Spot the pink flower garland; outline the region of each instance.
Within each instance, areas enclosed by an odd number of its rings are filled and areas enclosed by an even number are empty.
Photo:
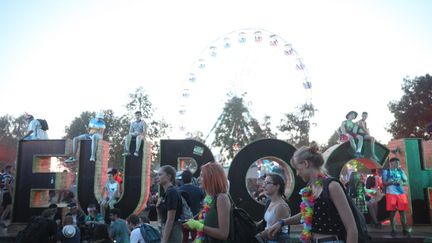
[[[198,219],[200,223],[204,224],[204,220],[206,216],[210,209],[211,205],[213,202],[214,201],[212,196],[208,195],[207,194],[204,200],[204,204],[203,208],[199,214],[199,215]],[[205,237],[205,233],[202,231],[197,230],[197,235],[195,241],[194,239],[194,243],[200,243],[204,242]]]

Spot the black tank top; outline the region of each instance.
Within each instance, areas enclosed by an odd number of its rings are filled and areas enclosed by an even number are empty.
[[[340,216],[333,202],[329,199],[323,199],[320,195],[315,201],[313,213],[312,226],[311,232],[320,234],[333,235],[337,235],[343,238],[345,237],[346,233],[345,229]]]

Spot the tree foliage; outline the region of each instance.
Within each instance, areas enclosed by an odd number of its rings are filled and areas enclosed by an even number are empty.
[[[326,150],[334,145],[339,143],[339,135],[337,131],[334,131],[334,132],[330,138],[328,139],[327,144],[324,144],[320,146],[320,151],[322,152],[326,151]]]
[[[215,132],[215,138],[211,145],[220,149],[220,154],[228,161],[233,158],[238,148],[240,148],[257,139],[273,136],[270,127],[269,117],[264,123],[265,127],[263,129],[257,120],[251,116],[248,108],[244,103],[244,99],[245,93],[241,97],[229,95],[229,99],[225,104],[223,111],[216,125]]]
[[[136,111],[141,111],[144,119],[147,125],[147,137],[152,143],[152,167],[158,161],[159,143],[159,138],[166,135],[166,131],[169,126],[164,120],[155,120],[153,117],[154,109],[147,94],[146,95],[142,87],[136,89],[134,93],[129,94],[130,101],[126,104],[127,114],[120,115],[118,116],[110,109],[102,111],[104,114],[104,120],[106,124],[106,128],[104,134],[104,140],[109,141],[110,143],[110,154],[109,165],[115,167],[121,167],[124,157],[122,156],[123,150],[123,139],[128,134],[130,123],[132,120]],[[79,117],[74,118],[70,125],[65,127],[66,134],[65,138],[72,138],[81,134],[87,133],[88,124],[91,118],[95,117],[96,112],[88,111],[83,111]]]
[[[170,126],[165,120],[161,119],[155,119],[154,114],[155,109],[152,104],[148,95],[144,91],[143,87],[138,87],[134,93],[129,93],[130,102],[125,106],[128,112],[127,117],[131,120],[134,115],[135,111],[141,111],[143,118],[147,125],[147,137],[152,143],[152,169],[160,162],[159,151],[160,153],[160,138],[161,138],[167,135],[167,131]]]
[[[285,114],[285,117],[281,120],[281,124],[278,127],[279,130],[289,136],[287,141],[297,147],[309,145],[309,133],[311,125],[311,120],[314,116],[316,110],[312,104],[304,104],[297,107],[295,112]]]
[[[197,131],[193,132],[187,132],[186,135],[187,139],[190,139],[195,140],[204,144],[205,144],[206,140],[205,142],[204,134],[200,131]]]
[[[123,148],[122,144],[123,138],[127,133],[129,128],[129,124],[127,119],[123,116],[115,116],[114,111],[110,110],[103,110],[104,115],[104,119],[106,126],[105,133],[104,131],[103,139],[110,142],[110,154],[109,165],[117,167],[121,164]],[[96,114],[96,112],[85,111],[80,114],[80,116],[75,118],[70,125],[65,127],[66,134],[64,138],[72,139],[78,135],[88,133],[88,126],[89,122]]]
[[[6,115],[0,117],[0,144],[4,144],[8,146],[17,146],[17,142],[26,134],[27,130],[28,124],[25,118],[25,115],[23,114],[17,117],[14,117],[10,115],[6,114]]]
[[[388,107],[390,111],[394,115],[395,119],[386,130],[392,134],[395,139],[413,136],[420,137],[424,136],[426,124],[432,122],[432,78],[428,73],[424,76],[417,77],[413,79],[405,78],[402,87],[403,95],[400,100],[389,102]]]

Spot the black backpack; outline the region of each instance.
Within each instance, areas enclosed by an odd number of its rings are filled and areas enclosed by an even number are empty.
[[[358,242],[365,243],[366,243],[370,242],[371,238],[368,232],[366,221],[363,215],[359,210],[345,190],[342,184],[338,179],[332,177],[326,178],[323,183],[323,187],[322,196],[323,200],[331,200],[329,190],[328,188],[331,181],[335,181],[339,183],[344,191],[345,193],[346,198],[351,209],[354,217],[357,228],[358,234]]]
[[[45,131],[49,130],[49,127],[47,121],[44,119],[37,119],[41,125],[41,129]]]
[[[256,223],[251,217],[244,209],[236,207],[233,201],[230,196],[233,209],[233,230],[229,237],[229,241],[234,243],[238,243],[251,242],[255,239],[255,235],[258,233]]]
[[[161,235],[159,231],[155,228],[149,224],[144,223],[140,228],[140,232],[142,236],[146,243],[160,243],[161,241]]]
[[[42,234],[46,231],[48,223],[46,219],[39,216],[37,216],[30,220],[30,221],[25,228],[18,233],[15,242],[20,243],[30,243],[41,242],[43,238]]]

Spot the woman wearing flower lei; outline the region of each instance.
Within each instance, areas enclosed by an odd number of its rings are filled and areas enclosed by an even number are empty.
[[[357,242],[358,234],[354,217],[349,205],[344,191],[340,183],[331,180],[328,186],[330,197],[327,201],[320,197],[323,190],[323,183],[327,178],[322,167],[324,163],[324,159],[318,151],[318,145],[313,141],[309,147],[303,146],[295,152],[291,161],[291,165],[296,171],[297,175],[307,182],[307,186],[300,190],[300,195],[303,197],[300,205],[300,213],[285,219],[280,220],[269,229],[270,236],[275,235],[283,225],[303,224],[303,230],[300,237],[301,242],[318,242],[322,243],[333,242],[342,242],[353,243]]]
[[[204,206],[199,215],[198,220],[191,219],[182,225],[191,230],[197,230],[197,236],[194,241],[195,243],[210,242],[214,242],[221,243],[227,241],[229,236],[232,211],[231,201],[227,193],[228,189],[228,182],[224,171],[221,165],[213,162],[210,162],[201,167],[201,184],[207,195],[204,200]]]

